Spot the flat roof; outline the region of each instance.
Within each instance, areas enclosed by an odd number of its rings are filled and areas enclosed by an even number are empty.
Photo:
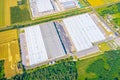
[[[25,30],[26,43],[27,43],[28,56],[30,64],[31,65],[33,65],[47,60],[48,59],[47,54],[43,40],[42,35],[40,30],[39,25],[37,25],[23,29]]]
[[[59,0],[61,3],[73,1],[77,1],[75,0]]]
[[[54,22],[50,22],[48,23],[37,25],[32,26],[25,28],[21,29],[25,31],[22,33],[20,33],[20,40],[22,56],[22,63],[26,66],[32,66],[32,65],[41,63],[48,60],[49,59],[53,59],[64,56],[65,55],[65,51],[62,44],[56,29]]]
[[[77,51],[79,51],[87,49],[93,46],[92,43],[100,41],[105,39],[105,37],[98,27],[94,22],[88,13],[87,13],[80,15],[76,16],[63,19],[63,21],[67,30],[68,30],[69,35],[70,35],[73,42],[75,46]]]
[[[51,0],[36,0],[37,6],[39,12],[44,12],[49,11],[54,9],[52,5]]]
[[[47,53],[48,53],[48,58],[55,58],[60,57],[65,55],[65,51],[64,50],[61,42],[55,27],[55,24],[52,22],[48,22],[50,23],[47,23],[40,25],[40,27],[42,34],[43,38]]]
[[[61,4],[62,4],[64,8],[71,8],[76,6],[77,2],[77,0],[59,0]]]

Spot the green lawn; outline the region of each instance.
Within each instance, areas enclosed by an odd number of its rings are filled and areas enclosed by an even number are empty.
[[[77,61],[76,65],[78,72],[77,70],[78,74],[78,80],[85,80],[85,78],[89,77],[90,78],[95,77],[97,76],[93,73],[87,73],[86,70],[89,66],[91,64],[95,61],[101,57],[102,56],[95,56],[97,57],[93,57],[83,60]]]
[[[78,71],[78,80],[120,80],[120,50],[115,50],[117,51],[110,51],[106,52],[103,54],[96,57],[94,57],[83,60],[78,61],[76,64]]]
[[[4,0],[0,0],[0,27],[4,25]]]

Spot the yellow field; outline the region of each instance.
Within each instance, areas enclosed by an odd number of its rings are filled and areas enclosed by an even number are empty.
[[[93,7],[100,6],[106,4],[112,3],[120,1],[120,0],[87,0]]]
[[[4,21],[0,21],[3,23],[0,23],[0,25],[3,25],[1,26],[0,27],[1,28],[5,27],[10,26],[11,22],[10,13],[10,7],[17,6],[17,0],[2,0],[0,1],[4,3],[1,4],[5,4],[4,5],[0,7],[5,9],[1,11],[5,11],[2,13],[5,13],[0,15],[3,16],[4,19],[1,19]]]
[[[5,77],[8,78],[9,78],[17,74],[17,72],[18,74],[20,70],[18,70],[17,65],[17,63],[21,60],[20,57],[19,47],[17,34],[17,30],[10,30],[8,31],[0,32],[0,60],[5,60],[4,67]]]
[[[10,31],[6,31],[0,32],[0,44],[3,43],[9,42],[15,40],[17,40],[18,39],[17,30],[8,30]]]
[[[109,51],[111,49],[107,43],[105,42],[102,43],[98,45],[100,46],[98,46],[101,52]]]

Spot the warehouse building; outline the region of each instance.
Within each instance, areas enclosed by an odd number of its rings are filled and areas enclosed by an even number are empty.
[[[54,11],[55,9],[54,2],[51,0],[29,0],[32,14],[33,17],[37,17],[42,15],[46,13],[50,13]]]
[[[36,26],[31,27],[23,29],[25,30],[25,34],[26,44],[27,46],[26,47],[28,54],[29,55],[25,56],[29,58],[29,65],[37,64],[37,63],[45,61],[48,59],[47,54],[44,43],[43,41],[41,32],[39,26],[36,25]],[[22,54],[27,54],[23,52]],[[21,46],[23,45],[25,44],[21,44]],[[23,61],[24,63],[24,60]]]
[[[27,28],[22,29],[23,31],[20,35],[20,42],[21,46],[22,58],[23,65],[28,66],[33,66],[40,63],[44,62],[50,59],[53,59],[64,56],[65,54],[65,49],[64,49],[62,44],[57,33],[55,26],[53,22],[49,22],[51,23],[47,23],[39,25],[31,26]]]
[[[84,14],[76,16],[63,19],[63,23],[65,24],[65,28],[67,29],[68,33],[70,36],[75,46],[77,52],[80,51],[91,48],[92,46],[93,48],[93,43],[98,42],[104,40],[105,40],[105,36],[94,22],[88,13],[87,13],[85,14]]]
[[[79,5],[78,4],[78,0],[59,0],[59,2],[60,2],[62,7],[64,7],[64,9],[68,9],[78,7]]]
[[[41,24],[40,27],[43,38],[47,53],[48,53],[48,57],[49,59],[52,58],[56,58],[62,56],[66,55],[65,54],[65,49],[63,47],[62,42],[61,42],[57,32],[55,26],[54,22],[50,22],[50,23]]]

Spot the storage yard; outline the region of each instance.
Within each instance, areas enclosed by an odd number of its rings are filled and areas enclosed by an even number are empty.
[[[24,31],[24,32],[20,34],[20,41],[22,53],[22,60],[24,65],[26,66],[30,66],[41,63],[41,62],[48,61],[46,60],[51,59],[63,56],[65,55],[65,52],[61,42],[58,35],[56,30],[55,27],[54,23],[50,22],[52,23],[40,24],[42,25],[37,25],[27,28],[23,29]]]
[[[20,55],[18,41],[17,30],[10,30],[8,31],[0,32],[0,60],[5,60],[4,67],[5,77],[9,78],[15,75],[21,71],[18,69],[18,64],[17,66],[18,62],[22,59],[20,59]]]

